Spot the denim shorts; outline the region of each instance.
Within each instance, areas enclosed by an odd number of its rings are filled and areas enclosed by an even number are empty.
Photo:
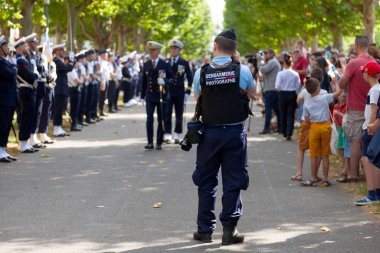
[[[363,145],[362,152],[362,156],[367,156],[367,153],[368,147],[371,141],[373,136],[368,135],[368,131],[366,130],[364,130],[362,134],[362,147]]]

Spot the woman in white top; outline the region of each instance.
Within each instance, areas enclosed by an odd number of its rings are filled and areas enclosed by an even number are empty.
[[[296,104],[297,97],[297,93],[301,86],[300,82],[300,78],[297,72],[292,69],[292,57],[288,54],[284,54],[284,69],[278,73],[275,84],[275,88],[280,91],[279,94],[280,118],[280,125],[282,129],[279,130],[283,135],[286,140],[290,140],[293,133],[295,116],[295,111],[297,107],[297,102]]]

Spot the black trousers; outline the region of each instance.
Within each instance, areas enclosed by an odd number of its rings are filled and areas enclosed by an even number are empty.
[[[107,97],[108,83],[107,84],[106,83],[103,91],[100,90],[99,95],[99,111],[102,112],[104,111],[104,107],[105,101]]]
[[[281,121],[280,125],[281,127],[281,131],[284,137],[291,136],[292,136],[294,128],[295,115],[295,111],[297,107],[297,93],[294,91],[280,91],[279,95],[280,117]]]
[[[36,92],[28,87],[21,87],[18,94],[19,100],[18,122],[19,126],[19,141],[27,141],[30,137],[30,136],[34,131],[36,123],[35,105],[36,99]]]
[[[164,131],[162,110],[162,106],[160,102],[152,102],[146,101],[146,108],[147,120],[146,125],[147,133],[148,143],[153,143],[154,120],[154,114],[156,107],[157,109],[157,116],[158,124],[157,129],[156,144],[161,145],[163,141],[163,135]]]
[[[75,126],[77,123],[78,114],[79,110],[79,106],[80,102],[81,94],[78,89],[78,87],[71,87],[69,88],[70,106],[70,115],[72,123],[72,126]]]
[[[6,147],[8,142],[8,139],[12,124],[13,117],[15,109],[15,107],[3,105],[0,105],[0,147]]]
[[[109,80],[107,92],[108,106],[109,110],[113,110],[111,109],[118,107],[116,106],[117,102],[115,104],[116,90],[116,82],[112,80],[110,82]]]
[[[62,126],[63,114],[65,112],[67,104],[67,96],[65,95],[58,95],[56,94],[54,98],[54,108],[53,125],[56,126]]]
[[[83,116],[85,115],[86,109],[87,96],[88,90],[88,86],[83,85],[81,89],[80,96],[80,100],[78,114],[77,120],[78,118],[79,122],[83,122]]]
[[[38,133],[40,123],[42,115],[43,106],[43,102],[46,94],[46,89],[45,82],[38,82],[38,86],[36,94],[35,109],[36,120],[32,130],[34,134],[35,133]]]
[[[177,133],[182,133],[182,129],[184,105],[184,95],[179,95],[177,96],[171,96],[166,100],[165,117],[165,133],[167,134],[171,134],[172,128],[172,116],[173,108],[174,106],[175,114],[175,130],[173,130]]]
[[[53,101],[54,95],[54,89],[50,88],[46,88],[46,91],[45,96],[43,101],[41,117],[40,118],[38,129],[38,133],[47,133],[48,131],[49,122],[51,118],[52,114]]]
[[[100,86],[99,82],[95,82],[93,88],[93,93],[91,105],[91,118],[96,118],[98,116],[97,113],[97,108],[99,100],[100,90]],[[104,104],[104,101],[103,102]]]
[[[91,84],[90,83],[87,87],[87,92],[85,106],[85,110],[86,120],[89,120],[91,118],[92,110],[92,106],[93,100],[92,102],[94,95],[95,85]],[[96,109],[96,106],[95,107]]]

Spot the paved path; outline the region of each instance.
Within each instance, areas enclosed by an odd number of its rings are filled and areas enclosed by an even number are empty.
[[[143,107],[137,106],[123,111],[94,126],[89,126],[81,133],[75,133],[70,137],[57,143],[36,155],[20,155],[18,162],[0,166],[0,253],[27,252],[45,253],[66,252],[70,253],[89,252],[256,252],[380,252],[380,222],[352,205],[353,198],[340,190],[336,185],[327,189],[301,187],[287,179],[295,172],[296,143],[283,141],[277,135],[263,136],[249,134],[249,161],[250,187],[243,195],[245,213],[238,227],[246,236],[246,244],[221,247],[221,225],[216,229],[214,244],[198,244],[192,240],[192,234],[195,230],[195,222],[197,206],[197,190],[190,179],[195,163],[195,147],[189,152],[182,152],[179,146],[166,145],[162,151],[145,151],[145,117]],[[253,133],[257,133],[263,124],[262,119],[258,117],[253,120]],[[162,209],[151,208],[155,202],[162,202]],[[320,232],[322,226],[328,227],[331,232]],[[218,201],[217,212],[222,210]],[[40,154],[47,154],[45,159]]]

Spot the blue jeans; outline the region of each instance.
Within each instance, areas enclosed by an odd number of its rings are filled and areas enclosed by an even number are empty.
[[[270,124],[272,116],[272,110],[274,111],[277,117],[278,125],[278,129],[281,130],[280,123],[280,115],[278,101],[278,91],[267,91],[264,93],[265,113],[265,121],[264,130],[270,130]]]

